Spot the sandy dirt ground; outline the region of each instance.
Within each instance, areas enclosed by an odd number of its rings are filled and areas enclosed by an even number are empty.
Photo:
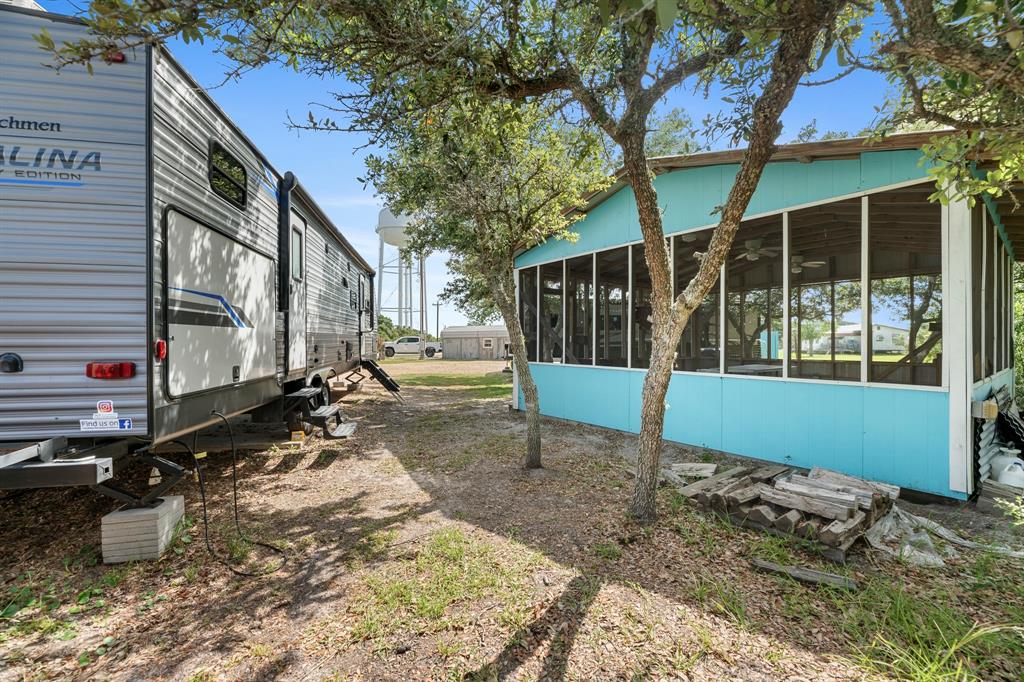
[[[544,423],[544,469],[526,472],[520,465],[524,420],[509,408],[510,380],[501,363],[436,361],[384,363],[403,386],[401,404],[373,383],[344,399],[345,414],[359,424],[354,438],[310,441],[302,448],[239,453],[239,519],[246,534],[282,548],[287,563],[277,554],[237,539],[231,516],[231,454],[211,453],[204,462],[213,549],[235,566],[268,573],[259,577],[240,577],[206,552],[198,485],[191,477],[174,491],[186,497],[187,518],[173,547],[160,561],[105,567],[98,559],[100,517],[116,505],[89,490],[42,490],[0,499],[0,610],[0,679],[336,680],[521,679],[856,680],[905,675],[879,636],[905,651],[941,649],[932,624],[965,629],[972,623],[1024,622],[1021,563],[986,554],[964,554],[942,570],[924,571],[860,549],[846,567],[834,568],[801,546],[731,526],[682,504],[669,488],[662,491],[658,523],[639,527],[624,514],[633,483],[627,462],[635,436],[551,419]],[[1021,679],[1024,650],[1017,634],[1009,631],[959,652],[967,671],[984,679]],[[839,571],[862,584],[853,594],[811,587],[751,570],[751,556]],[[956,508],[914,507],[983,537],[1008,537],[1003,521]],[[667,444],[664,457],[677,461],[723,461],[718,454]]]

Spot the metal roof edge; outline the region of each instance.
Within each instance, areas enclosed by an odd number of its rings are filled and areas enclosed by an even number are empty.
[[[375,271],[358,252],[318,204],[310,193],[302,184],[294,173],[295,184],[292,190],[293,195],[297,193],[302,204],[314,213],[316,218],[321,221],[348,254],[371,275],[376,275]]]

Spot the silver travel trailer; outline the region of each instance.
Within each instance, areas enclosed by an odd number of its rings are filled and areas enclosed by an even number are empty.
[[[57,44],[82,36],[87,27],[70,17],[0,5],[0,286],[0,452],[25,445],[0,457],[0,488],[103,483],[117,463],[135,455],[160,466],[148,448],[253,409],[262,421],[289,421],[294,428],[322,425],[327,436],[343,437],[352,431],[331,399],[328,379],[363,369],[391,390],[399,388],[374,364],[373,272],[291,173],[280,174],[167,52],[158,46],[111,54],[93,65],[93,74],[78,65],[52,70],[34,37],[46,31]]]

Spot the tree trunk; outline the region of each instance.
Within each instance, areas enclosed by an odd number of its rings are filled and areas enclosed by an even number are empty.
[[[526,407],[527,439],[524,466],[528,469],[542,468],[540,420],[538,391],[530,370],[524,336],[521,327],[515,293],[516,289],[513,271],[509,270],[503,273],[500,278],[492,283],[492,290],[496,305],[501,314],[509,334],[510,350],[513,356],[515,369]],[[514,400],[518,401],[518,396],[513,396]]]
[[[779,118],[791,100],[800,79],[806,72],[809,59],[820,31],[832,23],[844,1],[821,5],[811,0],[794,5],[793,12],[803,15],[799,27],[785,31],[771,65],[771,75],[753,108],[749,145],[698,273],[675,301],[671,300],[672,284],[659,207],[644,149],[644,126],[638,126],[638,132],[624,132],[621,138],[625,170],[633,190],[652,284],[652,351],[650,367],[644,380],[637,459],[637,476],[629,513],[645,523],[655,519],[665,407],[665,397],[671,376],[675,349],[689,317],[718,280],[720,269],[727,256],[740,223],[766,165],[775,149],[775,141],[781,129]]]
[[[643,384],[640,428],[637,454],[636,479],[630,512],[636,518],[646,522],[654,519],[656,511],[656,494],[659,476],[665,406],[665,398],[671,377],[675,353],[681,331],[693,308],[677,318],[673,313],[671,270],[656,193],[646,159],[644,147],[645,128],[641,126],[635,133],[623,138],[622,146],[625,169],[634,192],[651,282],[652,326],[652,349],[650,363]]]

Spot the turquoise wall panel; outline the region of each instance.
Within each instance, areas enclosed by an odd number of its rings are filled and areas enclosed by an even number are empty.
[[[541,412],[546,415],[625,431],[629,431],[630,389],[631,374],[641,374],[607,368],[537,363],[531,363],[531,371],[539,390]]]
[[[856,159],[822,160],[806,163],[785,161],[768,164],[747,210],[747,215],[775,212],[797,205],[814,202],[915,179],[927,179],[926,169],[919,164],[921,153],[915,150],[864,152]],[[657,176],[654,183],[663,209],[663,227],[667,234],[715,224],[715,209],[724,204],[739,165],[729,164],[681,169]],[[519,256],[516,265],[521,267],[641,240],[641,235],[632,192],[628,185],[596,207],[573,228],[580,235],[576,243],[559,240],[550,240]]]
[[[923,491],[954,496],[948,489],[949,477],[949,427],[948,394],[938,392],[877,388],[865,389],[864,418],[864,477],[896,482],[900,485]]]
[[[673,374],[666,397],[665,438],[669,440],[802,467],[820,466],[945,496],[963,498],[962,494],[949,490],[949,426],[948,393],[937,391],[890,388],[852,384],[753,379],[694,374]],[[552,416],[630,432],[639,431],[643,372],[623,369],[562,366],[536,363],[530,364],[540,391],[542,413]]]
[[[664,430],[665,439],[718,450],[724,450],[722,439],[722,394],[723,382],[716,376],[686,375],[675,375],[670,383],[666,398],[667,406]]]

